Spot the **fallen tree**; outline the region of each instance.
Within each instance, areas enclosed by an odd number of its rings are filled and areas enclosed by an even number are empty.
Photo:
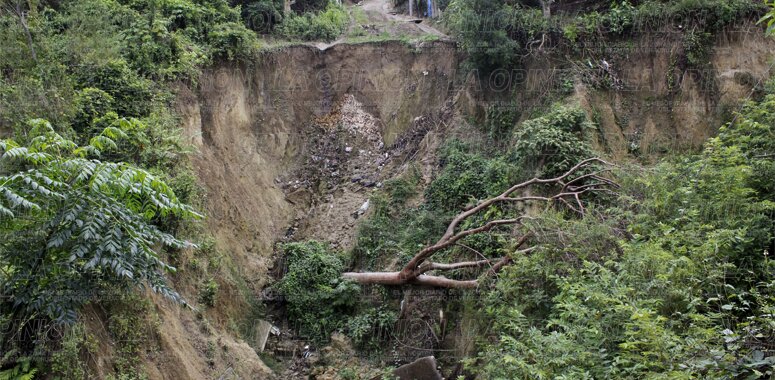
[[[398,271],[388,272],[345,272],[341,277],[363,284],[401,285],[412,284],[446,288],[476,288],[479,284],[478,279],[464,280],[450,279],[442,276],[425,274],[431,271],[445,271],[466,268],[480,268],[489,267],[488,274],[495,274],[503,267],[509,264],[511,260],[509,256],[493,259],[482,258],[481,260],[450,263],[438,263],[430,260],[433,255],[455,246],[472,249],[460,243],[461,238],[487,232],[498,226],[510,225],[517,226],[530,217],[524,214],[513,218],[489,220],[479,227],[457,230],[463,221],[494,205],[502,203],[515,204],[519,203],[540,202],[546,203],[547,207],[559,203],[576,213],[583,215],[586,211],[581,197],[586,193],[603,191],[610,192],[612,187],[619,187],[615,182],[602,176],[602,173],[610,170],[611,165],[600,158],[591,158],[582,161],[558,177],[545,179],[536,178],[517,184],[495,197],[484,200],[456,215],[449,224],[444,234],[437,242],[422,249]],[[552,195],[516,195],[537,185],[543,185],[555,188]],[[528,253],[536,247],[522,248],[531,236],[526,234],[518,239],[516,245],[517,253]]]

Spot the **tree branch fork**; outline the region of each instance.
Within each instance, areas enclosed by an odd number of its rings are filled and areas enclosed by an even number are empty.
[[[479,279],[463,280],[450,279],[439,275],[430,275],[425,273],[436,271],[447,271],[468,268],[489,268],[486,275],[494,275],[505,266],[511,264],[511,256],[506,256],[496,259],[489,259],[471,248],[458,242],[465,237],[487,232],[498,226],[510,225],[517,226],[530,217],[526,215],[505,219],[492,219],[477,227],[461,230],[457,229],[462,222],[493,205],[500,203],[508,203],[512,204],[542,202],[548,207],[558,203],[583,216],[586,211],[581,197],[585,194],[596,192],[613,192],[611,188],[619,188],[618,184],[602,174],[611,170],[613,165],[599,158],[590,158],[580,162],[560,176],[545,179],[535,178],[514,185],[499,195],[479,202],[478,204],[457,214],[450,222],[444,234],[437,242],[422,249],[403,266],[401,270],[390,272],[347,272],[342,274],[343,278],[362,284],[401,285],[410,284],[444,288],[470,289],[479,287]],[[460,246],[476,253],[481,259],[473,261],[465,261],[453,263],[440,263],[429,260],[433,255],[453,246]],[[554,185],[557,190],[551,195],[544,196],[532,195],[514,195],[518,192],[537,185]],[[525,234],[515,243],[516,253],[525,254],[537,248],[533,247],[521,249],[531,235]],[[594,169],[585,173],[585,169]],[[602,169],[596,166],[601,165]]]

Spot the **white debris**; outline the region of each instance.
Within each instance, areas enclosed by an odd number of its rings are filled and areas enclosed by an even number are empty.
[[[378,146],[383,143],[381,134],[382,128],[379,120],[367,112],[365,107],[359,102],[355,98],[352,94],[346,94],[341,109],[341,125],[348,131],[350,135],[365,138],[368,142],[374,146]]]
[[[345,147],[345,151],[348,153],[350,153],[353,149],[354,148],[347,146],[349,147]]]
[[[368,209],[370,204],[370,200],[366,200],[355,213],[358,216],[363,215]]]

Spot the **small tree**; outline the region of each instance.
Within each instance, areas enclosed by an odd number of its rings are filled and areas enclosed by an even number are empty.
[[[0,141],[0,272],[0,289],[7,302],[0,303],[2,313],[23,316],[36,315],[64,321],[75,321],[78,307],[90,300],[103,285],[116,286],[149,284],[153,290],[179,300],[178,294],[167,287],[163,272],[176,270],[160,258],[158,251],[163,246],[181,248],[191,245],[160,230],[153,223],[157,218],[172,215],[187,218],[201,217],[192,208],[180,202],[165,183],[146,171],[127,163],[104,162],[97,159],[102,151],[117,147],[115,141],[125,135],[122,129],[131,128],[134,121],[121,119],[116,126],[110,126],[84,146],[79,146],[55,132],[46,120],[32,120],[26,147],[10,139]]]

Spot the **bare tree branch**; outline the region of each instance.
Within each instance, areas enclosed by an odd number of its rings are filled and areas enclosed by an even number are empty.
[[[437,242],[424,248],[408,261],[400,271],[386,272],[344,273],[342,277],[362,283],[392,285],[415,284],[454,288],[472,288],[478,285],[477,280],[454,280],[438,276],[429,276],[424,273],[435,270],[452,270],[466,268],[479,268],[490,264],[488,274],[493,275],[512,261],[507,255],[496,262],[483,256],[480,252],[457,242],[465,237],[489,231],[498,226],[511,225],[519,225],[530,216],[522,215],[517,217],[491,220],[478,227],[458,231],[458,227],[463,221],[497,203],[547,202],[547,207],[557,200],[571,210],[583,215],[586,210],[580,196],[586,193],[598,191],[609,191],[608,187],[619,187],[617,183],[600,175],[610,170],[611,164],[599,158],[590,158],[580,162],[560,176],[546,179],[536,178],[514,185],[499,195],[485,200],[453,217],[444,234]],[[467,261],[455,263],[435,263],[427,260],[436,253],[457,244],[476,253],[483,259],[475,261]],[[512,196],[516,191],[540,184],[555,185],[560,189],[553,195],[549,196],[528,195]],[[603,164],[605,168],[573,177],[577,172],[592,167],[596,164]],[[522,235],[514,248],[519,249],[531,235]],[[536,247],[532,247],[516,251],[523,254],[531,252]],[[590,183],[584,183],[585,179],[595,181]]]

